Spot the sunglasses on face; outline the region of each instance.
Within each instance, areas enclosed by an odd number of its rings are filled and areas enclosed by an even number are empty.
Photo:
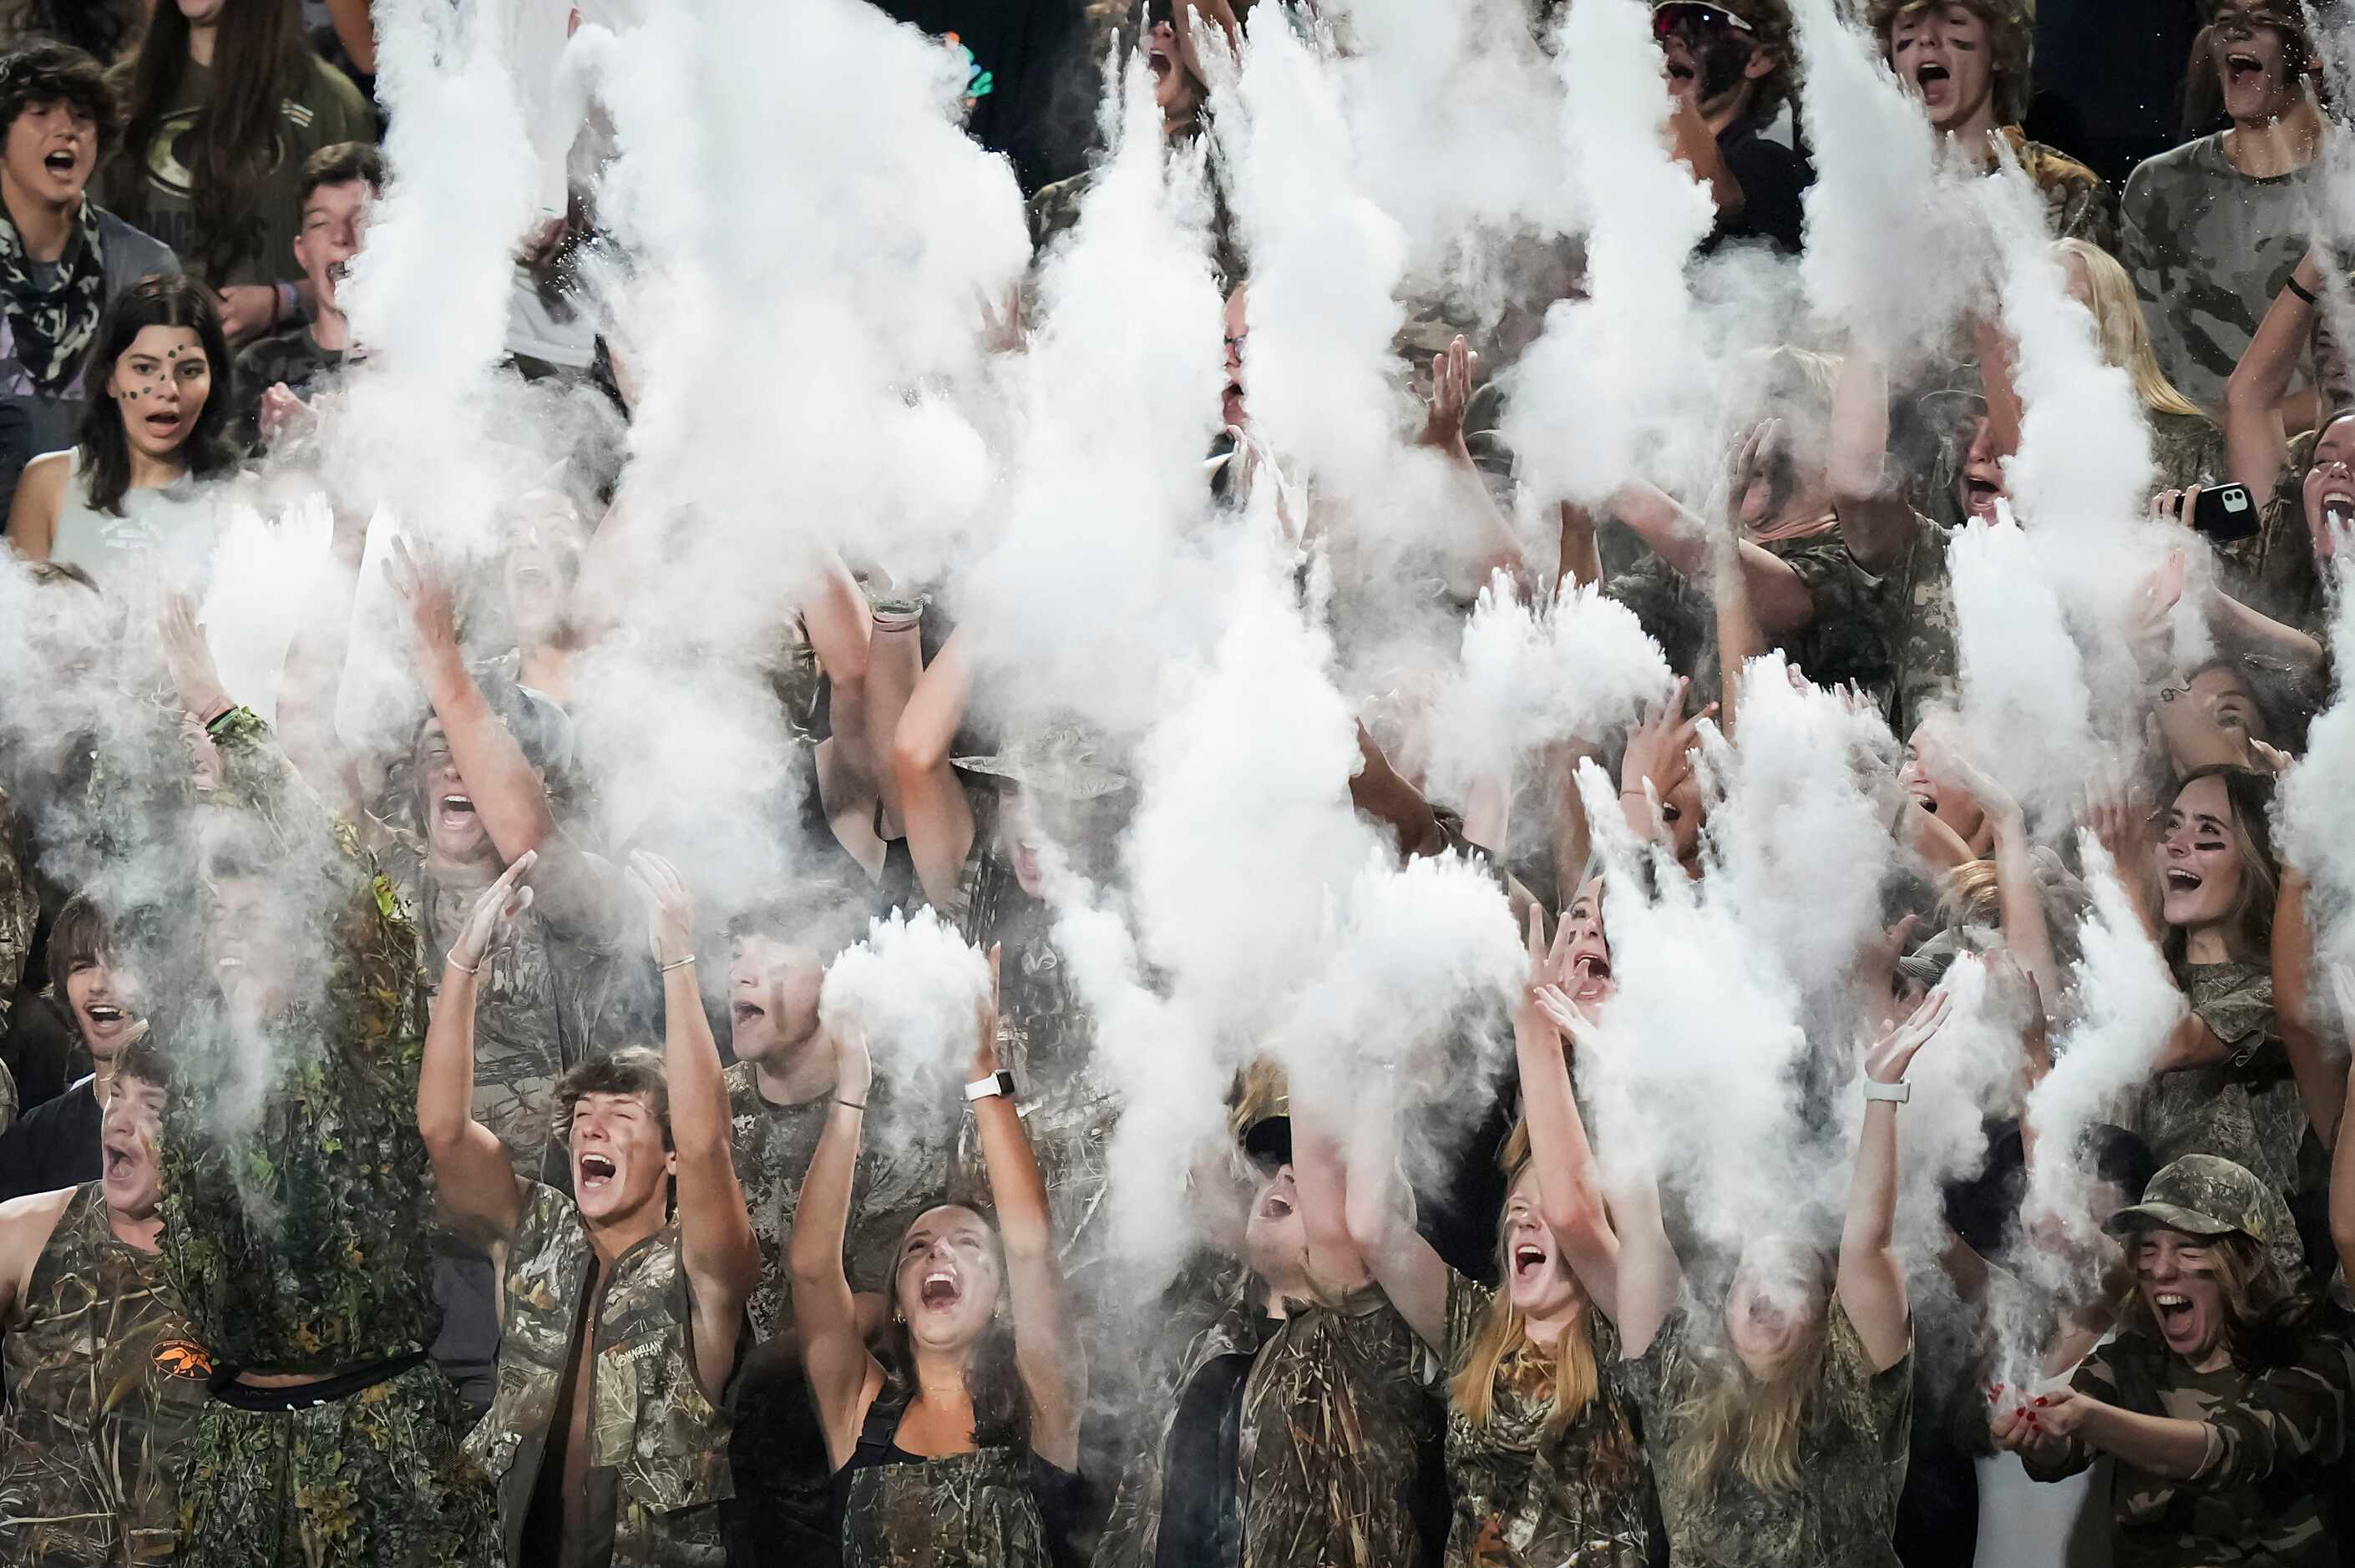
[[[1723,7],[1701,3],[1697,0],[1668,0],[1654,8],[1652,21],[1656,39],[1664,41],[1689,27],[1706,33],[1730,31],[1754,32],[1751,23]]]

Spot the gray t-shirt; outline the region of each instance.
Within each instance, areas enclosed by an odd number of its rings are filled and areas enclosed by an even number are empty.
[[[2162,368],[2187,397],[2216,415],[2222,411],[2225,384],[2264,315],[2309,245],[2308,188],[2313,166],[2271,179],[2245,176],[2229,162],[2220,133],[2179,145],[2140,164],[2128,178],[2123,196],[2121,254],[2147,312],[2155,349]]]

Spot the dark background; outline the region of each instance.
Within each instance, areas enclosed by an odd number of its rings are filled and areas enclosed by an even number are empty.
[[[2189,50],[2199,29],[2199,0],[2042,0],[2039,10],[2035,96],[2027,124],[2029,133],[2085,162],[2115,187],[2137,162],[2182,140],[2181,91]],[[879,0],[881,10],[932,33],[955,31],[996,79],[996,90],[975,107],[973,132],[988,147],[1009,154],[1027,192],[1083,168],[1092,143],[1103,26],[1083,15],[1082,0]]]

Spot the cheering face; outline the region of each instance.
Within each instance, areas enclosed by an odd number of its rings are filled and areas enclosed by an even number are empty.
[[[277,1015],[286,1006],[291,986],[290,959],[295,934],[283,928],[288,922],[265,879],[254,876],[223,877],[209,887],[210,906],[206,929],[207,952],[218,984],[233,1017],[250,1027]]]
[[[2324,429],[2317,442],[2313,461],[2304,479],[2302,488],[2303,509],[2318,557],[2328,560],[2335,555],[2339,530],[2355,526],[2355,416],[2337,418]]]
[[[167,1093],[163,1087],[128,1075],[119,1075],[109,1085],[101,1122],[102,1197],[109,1209],[128,1220],[152,1219],[160,1202],[160,1120]]]
[[[1603,880],[1597,876],[1581,886],[1569,910],[1561,916],[1570,932],[1564,956],[1565,972],[1561,981],[1581,1007],[1593,1008],[1607,1001],[1614,990],[1610,949],[1603,916]]]
[[[429,718],[421,729],[412,760],[412,781],[432,861],[443,866],[472,865],[496,858],[496,847],[475,808],[474,799],[457,768],[442,726],[438,718]]]
[[[582,1218],[595,1223],[628,1219],[652,1209],[658,1214],[664,1206],[666,1184],[675,1167],[675,1158],[665,1147],[663,1126],[646,1098],[639,1094],[583,1094],[574,1107],[569,1139],[576,1202]]]
[[[2211,1239],[2159,1228],[2144,1234],[2135,1244],[2134,1254],[2137,1289],[2169,1351],[2196,1366],[2208,1358],[2223,1341],[2226,1322],[2224,1297]]]
[[[1018,785],[1003,785],[997,831],[1001,846],[1022,893],[1034,899],[1045,895],[1042,849],[1048,839],[1034,798]]]
[[[1182,61],[1177,31],[1171,21],[1156,22],[1146,37],[1146,64],[1153,79],[1156,106],[1162,114],[1165,130],[1174,132],[1194,122],[1205,95],[1201,81]]]
[[[2239,896],[2243,874],[2240,853],[2233,841],[2234,810],[2223,780],[2213,775],[2194,779],[2179,792],[2165,819],[2164,836],[2155,851],[2157,871],[2162,883],[2162,916],[2169,926],[2190,930],[2216,926],[2227,919]]]
[[[1926,726],[1918,726],[1908,741],[1904,762],[1900,772],[1900,785],[1921,808],[1935,816],[1967,843],[1973,841],[1985,822],[1985,813],[1977,800],[1958,786],[1933,776],[1920,762],[1919,748],[1925,736]]]
[[[1938,5],[1900,16],[1891,28],[1888,50],[1890,62],[1899,79],[1921,97],[1933,125],[1941,132],[1952,132],[1968,123],[1990,100],[1994,85],[1989,31],[1985,18],[1966,4]]]
[[[1957,503],[1965,516],[1992,523],[1998,519],[1997,503],[2005,498],[2005,476],[1991,420],[1982,417],[1977,423],[1965,464],[1957,479]]]
[[[1785,1238],[1767,1237],[1753,1243],[1745,1250],[1727,1298],[1723,1319],[1732,1351],[1755,1378],[1768,1379],[1801,1349],[1823,1314],[1826,1291],[1811,1251]]]
[[[115,362],[108,378],[107,393],[117,401],[129,444],[134,452],[156,461],[174,461],[197,423],[212,391],[212,368],[197,332],[190,327],[151,325],[143,329]]]
[[[2181,700],[2191,702],[2195,711],[2206,715],[2217,728],[2236,740],[2271,743],[2273,737],[2255,700],[2239,675],[2231,667],[2214,666],[2201,671],[2190,680]]]
[[[337,291],[347,272],[349,260],[360,250],[365,222],[372,193],[366,180],[354,180],[317,186],[304,204],[293,252],[323,310],[338,309]]]
[[[1306,1277],[1307,1242],[1293,1167],[1286,1162],[1261,1177],[1246,1223],[1246,1261],[1257,1277],[1274,1285],[1305,1284]]]
[[[83,109],[62,101],[28,104],[8,127],[0,160],[9,185],[38,201],[59,208],[78,206],[95,165],[98,139],[96,122]]]
[[[895,1298],[899,1312],[915,1343],[932,1350],[960,1350],[976,1341],[995,1318],[1003,1289],[1003,1270],[994,1233],[977,1213],[959,1205],[944,1205],[920,1215],[903,1236],[895,1281]]]
[[[1666,75],[1671,91],[1680,98],[1691,98],[1704,112],[1719,107],[1741,86],[1756,50],[1751,35],[1741,27],[1729,11],[1706,4],[1684,4],[1658,8],[1654,15],[1655,34],[1660,44]]]
[[[2252,122],[2280,116],[2296,102],[2300,82],[2292,70],[2292,35],[2283,5],[2264,0],[2225,0],[2214,9],[2209,31],[2211,55],[2221,83],[2227,114],[2237,122]],[[2296,6],[2284,1],[2292,15]]]
[[[129,987],[121,983],[114,970],[102,960],[77,959],[67,976],[67,994],[72,1016],[82,1040],[95,1060],[111,1063],[121,1051],[143,1033],[140,1017],[125,999]]]
[[[1248,427],[1243,357],[1249,333],[1247,315],[1247,291],[1239,285],[1227,298],[1224,319],[1224,366],[1226,382],[1221,397],[1221,420],[1228,426],[1241,428]]]
[[[510,543],[500,567],[509,618],[518,640],[526,643],[553,641],[562,631],[566,619],[571,574],[565,560],[535,528],[519,533]]]
[[[813,952],[770,938],[751,936],[738,940],[729,972],[731,1051],[737,1060],[755,1063],[771,1060],[790,1045],[810,1039],[818,1025],[818,1001],[825,969]]]
[[[1527,1319],[1558,1320],[1578,1310],[1585,1301],[1582,1287],[1538,1213],[1538,1184],[1534,1167],[1525,1168],[1511,1188],[1503,1213],[1501,1229],[1508,1299]]]

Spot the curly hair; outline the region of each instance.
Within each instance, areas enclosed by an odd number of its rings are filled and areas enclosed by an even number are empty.
[[[1959,3],[1980,18],[1989,31],[1996,113],[2000,124],[2016,126],[2025,118],[2031,94],[2035,15],[2034,0],[1868,0],[1866,23],[1888,59],[1894,27],[1901,19],[1934,7]]]
[[[118,105],[100,61],[82,49],[52,37],[35,35],[17,38],[0,50],[0,137],[29,109],[37,105],[64,103],[88,116],[95,124],[97,158],[102,164],[121,137],[122,128]]]

